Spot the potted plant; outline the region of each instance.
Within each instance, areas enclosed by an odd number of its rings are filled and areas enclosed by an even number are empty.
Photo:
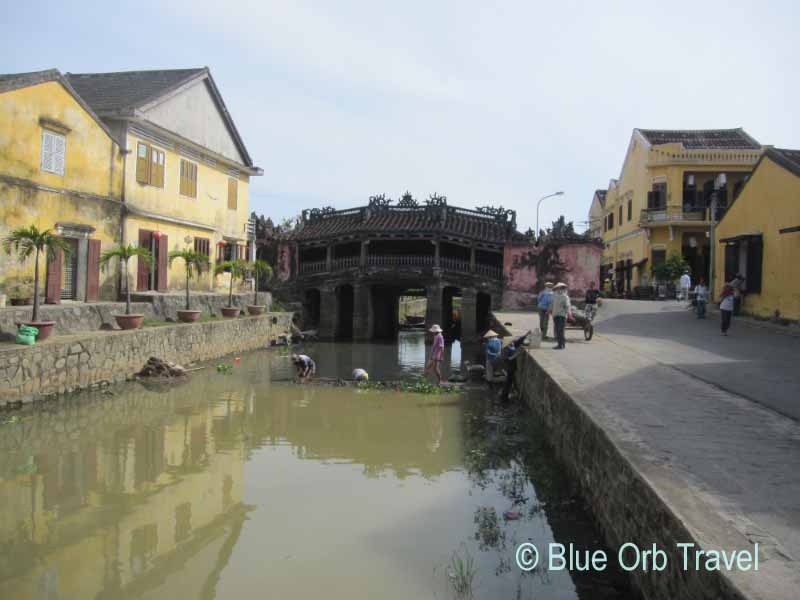
[[[254,304],[246,306],[247,310],[250,315],[258,315],[263,314],[266,310],[266,305],[260,305],[258,302],[259,285],[262,279],[269,281],[272,277],[273,272],[271,266],[266,261],[260,260],[256,260],[246,264],[246,271],[248,275],[254,279]]]
[[[34,282],[32,277],[24,276],[8,278],[4,286],[4,290],[8,297],[12,306],[27,306],[33,304],[33,296]]]
[[[39,289],[40,267],[40,256],[45,253],[49,261],[60,251],[67,255],[72,251],[67,241],[52,233],[50,229],[40,230],[34,225],[12,230],[3,241],[4,250],[8,254],[16,253],[22,263],[34,254],[33,305],[31,321],[21,324],[37,328],[39,332],[37,338],[43,340],[49,337],[52,333],[55,323],[54,321],[39,321],[40,296]]]
[[[169,257],[170,265],[176,258],[183,259],[185,266],[186,281],[185,290],[185,310],[177,310],[177,315],[180,321],[185,322],[192,322],[197,320],[201,314],[201,310],[190,310],[190,281],[195,275],[199,276],[203,271],[209,267],[209,259],[205,254],[186,248],[188,249],[170,252]]]
[[[242,309],[233,306],[233,294],[234,282],[238,279],[243,279],[247,272],[246,263],[240,260],[231,260],[216,264],[215,273],[220,274],[226,272],[230,272],[230,281],[228,306],[220,308],[224,317],[237,317],[240,313]]]
[[[112,259],[118,259],[124,266],[123,272],[125,284],[126,300],[125,315],[115,315],[115,320],[121,329],[138,329],[141,325],[144,319],[144,314],[131,314],[131,302],[130,289],[128,277],[128,263],[131,258],[136,257],[141,261],[144,261],[148,266],[152,266],[152,254],[145,248],[131,244],[124,246],[120,246],[103,252],[100,258],[100,263],[104,270]]]

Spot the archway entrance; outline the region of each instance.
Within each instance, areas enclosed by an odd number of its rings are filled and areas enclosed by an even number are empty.
[[[443,289],[442,298],[442,326],[446,340],[451,341],[457,339],[461,339],[462,313],[462,289],[455,287],[448,286]]]
[[[306,290],[303,302],[303,324],[306,329],[317,329],[320,324],[321,296],[320,291],[316,289],[309,289],[311,290]]]
[[[353,286],[349,284],[345,284],[336,288],[337,310],[337,319],[335,333],[336,339],[352,339],[353,335],[354,311],[354,291]]]
[[[481,333],[489,329],[491,321],[491,297],[488,293],[478,292],[476,299],[476,322],[477,332]]]

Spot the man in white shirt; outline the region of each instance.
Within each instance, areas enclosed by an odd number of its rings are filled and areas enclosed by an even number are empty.
[[[690,302],[689,301],[689,291],[691,287],[691,278],[687,269],[680,278],[680,296],[677,300],[682,300],[686,303]]]

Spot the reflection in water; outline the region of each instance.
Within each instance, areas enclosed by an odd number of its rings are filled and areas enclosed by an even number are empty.
[[[564,495],[551,485],[554,470],[547,460],[523,462],[519,443],[511,455],[486,416],[483,397],[432,397],[273,383],[291,376],[288,357],[264,351],[245,356],[230,376],[211,368],[197,372],[182,386],[161,390],[131,384],[115,388],[116,395],[86,394],[0,426],[0,599],[39,600],[135,598],[196,600],[274,597],[374,598],[450,597],[443,569],[455,549],[468,542],[481,565],[475,597],[576,598],[576,585],[565,573],[548,579],[523,577],[511,564],[515,540],[553,538],[548,509],[531,511],[512,527],[496,517],[524,497],[529,506],[565,506]],[[313,344],[303,349],[316,358],[323,376],[346,376],[355,365],[367,368],[374,378],[406,377],[422,372],[426,349],[421,336],[404,336],[398,346]],[[580,521],[575,534],[590,535],[591,526]],[[458,346],[449,357],[456,368],[461,358]],[[522,464],[539,464],[526,472]]]

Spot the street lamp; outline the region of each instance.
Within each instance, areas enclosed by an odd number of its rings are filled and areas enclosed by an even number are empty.
[[[539,207],[542,201],[548,198],[556,196],[560,196],[564,194],[563,190],[554,193],[546,195],[542,197],[538,200],[536,214],[536,235],[538,240],[539,232]]]
[[[726,173],[721,173],[715,178],[714,187],[711,197],[710,208],[710,215],[709,238],[710,243],[709,254],[710,263],[709,270],[709,301],[713,301],[715,296],[716,264],[716,219],[718,207],[718,192],[727,185]]]

